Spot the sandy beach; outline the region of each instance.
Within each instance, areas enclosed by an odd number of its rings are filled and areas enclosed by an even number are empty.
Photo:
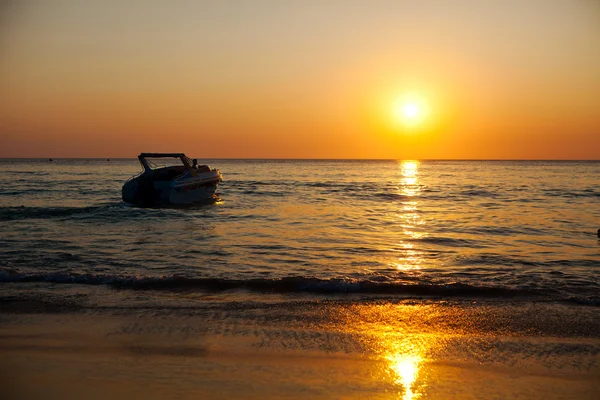
[[[595,399],[600,391],[600,343],[596,308],[580,307],[577,311],[557,305],[514,305],[395,301],[375,299],[348,302],[344,299],[304,299],[283,302],[275,296],[268,302],[241,301],[235,295],[227,301],[227,296],[190,306],[138,307],[133,310],[111,305],[77,306],[53,303],[52,298],[3,300],[0,329],[1,374],[7,399],[197,398],[210,399],[242,398],[247,399],[356,399],[363,398],[386,399],[498,399],[502,398],[545,399]],[[565,319],[578,322],[574,324],[564,324]]]

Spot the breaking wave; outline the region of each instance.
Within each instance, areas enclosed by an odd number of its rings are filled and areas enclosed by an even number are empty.
[[[541,289],[526,289],[497,286],[477,286],[460,283],[434,284],[416,284],[347,279],[323,279],[311,277],[295,276],[279,278],[230,279],[216,278],[193,278],[177,276],[148,277],[138,276],[122,276],[95,274],[50,273],[46,274],[25,274],[3,271],[0,275],[0,282],[28,282],[64,284],[97,285],[106,285],[117,289],[177,291],[182,290],[218,291],[235,290],[244,290],[263,293],[298,293],[333,294],[348,293],[374,295],[424,296],[502,298],[550,296],[551,292]]]

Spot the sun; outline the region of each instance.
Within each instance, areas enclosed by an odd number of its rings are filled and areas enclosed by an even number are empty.
[[[420,111],[418,105],[414,103],[406,103],[402,108],[402,113],[404,117],[408,119],[412,119],[417,117]]]
[[[410,95],[405,95],[398,98],[396,100],[393,104],[392,110],[393,118],[396,122],[408,127],[412,127],[420,125],[425,122],[428,112],[428,108],[426,100],[420,96],[412,94]]]

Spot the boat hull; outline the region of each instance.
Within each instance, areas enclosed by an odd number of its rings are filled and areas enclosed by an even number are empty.
[[[143,174],[137,177],[131,179],[125,183],[122,189],[122,198],[125,202],[142,207],[176,206],[187,205],[206,201],[213,198],[221,178],[220,173],[215,170],[193,177],[189,177],[177,179],[173,181],[160,181],[154,180],[150,177]]]

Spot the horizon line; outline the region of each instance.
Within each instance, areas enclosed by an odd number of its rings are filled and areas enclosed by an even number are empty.
[[[562,161],[566,162],[573,161],[600,161],[600,158],[590,159],[549,159],[539,158],[541,159],[527,158],[277,158],[255,157],[192,157],[191,158],[218,160],[239,160],[262,161],[501,161]],[[137,156],[133,157],[0,157],[0,160],[92,160],[136,160]]]

